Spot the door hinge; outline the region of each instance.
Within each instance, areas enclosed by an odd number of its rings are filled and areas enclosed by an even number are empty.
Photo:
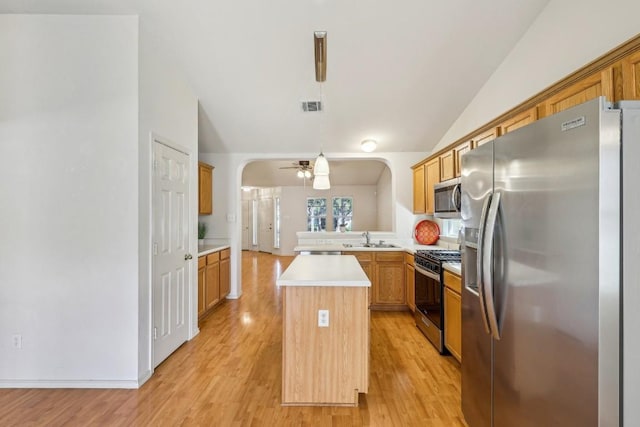
[[[153,339],[156,340],[157,340],[157,327],[154,327],[153,330]]]
[[[158,245],[155,241],[153,244],[153,256],[158,255]]]

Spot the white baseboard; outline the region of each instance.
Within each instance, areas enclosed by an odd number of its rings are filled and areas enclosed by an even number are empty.
[[[139,382],[134,380],[0,380],[0,388],[58,388],[62,389],[73,388],[102,389],[135,389],[139,388]]]
[[[226,296],[226,299],[235,300],[235,299],[239,299],[242,294],[231,293]]]
[[[143,384],[150,379],[153,374],[153,370],[149,370],[145,372],[140,376],[137,383],[137,388],[138,388],[142,387]]]

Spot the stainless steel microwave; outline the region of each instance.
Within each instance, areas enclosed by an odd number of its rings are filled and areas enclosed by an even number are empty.
[[[456,178],[439,183],[434,186],[434,216],[441,218],[460,218],[461,191],[460,184],[460,179]]]

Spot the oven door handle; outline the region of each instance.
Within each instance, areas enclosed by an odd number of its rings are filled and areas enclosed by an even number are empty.
[[[415,268],[415,271],[428,277],[440,282],[440,277],[434,273],[426,270],[420,267],[416,264],[414,268]]]
[[[488,210],[491,204],[492,194],[488,194],[485,198],[480,220],[477,247],[477,258],[476,266],[478,286],[478,291],[481,311],[481,315],[486,333],[492,335],[488,318],[487,307],[485,299],[486,295],[484,288],[485,284],[484,279],[484,273],[483,268],[485,264],[483,259],[485,255],[484,248],[485,230]]]

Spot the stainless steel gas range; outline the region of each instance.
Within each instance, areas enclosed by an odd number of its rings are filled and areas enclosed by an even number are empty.
[[[461,256],[459,251],[445,250],[419,250],[414,253],[415,273],[415,296],[416,308],[415,315],[416,325],[442,355],[446,352],[444,344],[444,328],[443,287],[442,275],[443,269],[442,264],[446,262],[461,262]]]

